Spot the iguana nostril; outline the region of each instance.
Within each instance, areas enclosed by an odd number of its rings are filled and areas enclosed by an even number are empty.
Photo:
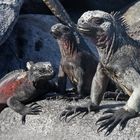
[[[85,22],[83,18],[81,21],[81,23],[84,23]]]

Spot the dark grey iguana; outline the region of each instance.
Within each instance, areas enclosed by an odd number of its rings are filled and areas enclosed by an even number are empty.
[[[4,76],[0,81],[0,111],[2,111],[5,107],[9,106],[12,109],[18,113],[22,115],[22,123],[25,123],[25,119],[26,115],[38,115],[41,111],[41,109],[42,107],[36,103],[34,103],[28,106],[25,105],[39,100],[43,98],[48,92],[52,92],[57,90],[57,88],[54,83],[50,81],[54,76],[54,73],[55,75],[52,65],[51,66],[50,62],[39,62],[34,64],[33,62],[27,62],[27,65],[28,71],[21,70],[23,69],[13,71]]]
[[[58,86],[60,90],[60,94],[67,96],[66,89],[67,78],[69,78],[69,79],[77,93],[76,97],[77,99],[83,97],[89,96],[90,94],[92,80],[95,73],[98,62],[97,58],[93,55],[87,52],[82,50],[80,45],[78,44],[75,36],[73,32],[70,27],[67,26],[60,23],[56,24],[51,27],[51,32],[54,37],[55,39],[56,37],[60,50],[61,54],[61,58],[60,63],[58,77]],[[70,99],[70,95],[68,98]]]
[[[62,113],[60,117],[66,117],[74,113],[74,111],[88,112],[89,111],[99,111],[100,107],[99,105],[101,101],[103,94],[105,91],[108,84],[109,79],[112,79],[124,92],[130,96],[126,104],[123,108],[116,110],[108,110],[104,113],[112,113],[100,118],[97,123],[101,122],[98,131],[99,132],[107,128],[105,135],[109,135],[119,123],[121,131],[126,125],[128,120],[132,118],[137,116],[140,110],[140,52],[140,44],[135,40],[129,37],[126,32],[127,28],[128,28],[123,18],[118,15],[120,14],[111,14],[98,10],[90,11],[86,12],[79,18],[78,23],[78,30],[82,33],[90,37],[92,41],[96,44],[99,53],[100,61],[97,67],[97,70],[94,77],[92,82],[91,95],[90,94],[91,99],[91,103],[83,107],[77,107],[76,110],[72,107],[67,108],[67,110]]]
[[[51,11],[58,19],[58,20],[64,24],[69,26],[74,33],[76,37],[77,41],[82,48],[83,49],[92,54],[94,53],[91,51],[81,35],[77,30],[76,25],[71,19],[67,12],[66,11],[63,6],[60,2],[59,0],[43,0],[43,1],[48,7]]]

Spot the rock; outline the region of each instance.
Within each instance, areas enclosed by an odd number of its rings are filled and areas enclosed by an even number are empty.
[[[68,123],[62,122],[59,121],[59,116],[66,106],[70,105],[79,104],[85,104],[83,103],[90,101],[88,100],[82,100],[77,103],[73,102],[69,103],[65,101],[61,100],[52,101],[44,100],[45,101],[40,101],[37,103],[43,106],[43,112],[39,114],[41,115],[31,116],[27,116],[26,120],[26,124],[24,125],[21,124],[21,116],[9,108],[7,108],[1,112],[0,117],[0,123],[2,127],[0,129],[0,139],[3,140],[23,140],[21,139],[36,140],[40,139],[43,140],[77,140],[109,140],[117,140],[115,139],[122,140],[139,140],[140,138],[140,117],[135,118],[128,121],[126,127],[123,131],[119,131],[119,127],[117,126],[113,132],[107,137],[104,136],[104,131],[101,133],[97,133],[97,129],[98,127],[95,123],[105,110],[109,107],[113,109],[117,107],[119,108],[123,106],[125,102],[105,101],[102,102],[102,108],[101,112],[95,114],[92,112],[87,115],[82,119],[82,114],[74,119]]]
[[[140,14],[139,16],[140,10],[140,1],[136,2],[132,4],[123,10],[121,11],[124,12],[123,15],[125,19],[127,24],[128,24],[129,28],[128,33],[131,37],[137,40],[140,40]]]
[[[15,24],[18,19],[20,9],[22,5],[23,1],[24,0],[1,0],[0,3],[0,45],[8,38],[11,32],[12,31]]]
[[[138,40],[140,41],[140,21],[136,23],[129,27],[128,33],[133,39]]]
[[[25,68],[26,62],[29,61],[35,61],[33,62],[42,61],[51,61],[51,63],[57,67],[59,63],[59,57],[60,59],[59,50],[57,43],[50,33],[50,29],[52,25],[58,23],[57,19],[53,16],[35,15],[37,16],[31,15],[23,15],[21,16],[20,16],[18,21],[14,28],[13,32],[12,33],[6,42],[1,46],[0,57],[0,62],[4,63],[0,63],[0,67],[1,67],[0,71],[1,75],[3,75],[9,71],[16,69],[23,68]]]
[[[125,18],[128,25],[131,26],[137,23],[138,22],[140,22],[140,14],[139,16],[140,10],[140,1],[139,1],[137,2],[136,2],[127,7],[127,9],[125,9],[125,11],[123,15]]]
[[[26,62],[29,61],[35,61],[33,62],[42,61],[49,61],[53,64],[57,71],[60,59],[60,54],[58,45],[56,41],[50,33],[50,29],[52,25],[56,24],[58,21],[54,16],[42,15],[37,15],[29,14],[27,15],[22,15],[20,16],[18,21],[14,28],[13,32],[12,33],[6,42],[1,46],[0,47],[0,63],[1,61],[0,65],[0,77],[6,74],[6,73],[15,69],[25,68]],[[97,52],[95,48],[91,45],[90,47],[93,52],[97,55]],[[88,44],[92,44],[87,39],[86,39]]]

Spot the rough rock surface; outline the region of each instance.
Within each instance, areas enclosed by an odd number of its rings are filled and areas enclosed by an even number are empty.
[[[140,13],[139,15],[140,11],[140,1],[136,2],[135,2],[129,6],[127,7],[129,8],[125,9],[125,13],[123,15],[125,18],[128,25],[131,26],[137,23],[138,22],[140,22]]]
[[[0,139],[3,140],[26,140],[24,139],[31,140],[39,140],[37,139],[46,140],[73,140],[71,139],[84,140],[114,140],[118,139],[119,140],[136,140],[140,139],[140,118],[136,118],[129,121],[126,128],[122,131],[121,130],[120,132],[118,127],[112,132],[110,136],[106,137],[104,137],[104,133],[99,133],[98,135],[97,130],[98,126],[95,125],[95,121],[101,116],[103,111],[108,107],[114,108],[115,106],[120,107],[125,103],[123,102],[122,102],[103,101],[103,108],[100,113],[94,114],[93,112],[87,115],[82,119],[81,118],[82,115],[74,119],[70,122],[69,123],[61,122],[59,120],[59,116],[61,112],[65,107],[66,106],[70,104],[81,104],[85,103],[86,99],[85,101],[81,101],[78,103],[69,103],[62,100],[51,101],[45,100],[44,101],[40,101],[37,103],[43,106],[43,111],[40,115],[36,116],[27,116],[27,120],[25,125],[21,125],[21,116],[16,113],[9,108],[6,108],[0,115]]]
[[[140,1],[136,1],[138,2],[135,2],[126,8],[127,9],[125,9],[121,11],[125,11],[123,15],[125,19],[127,24],[128,24],[129,28],[128,32],[131,37],[135,39],[140,40],[140,14],[139,16],[140,10]]]
[[[0,64],[0,68],[1,66],[0,73],[0,77],[9,71],[16,69],[23,68],[25,68],[26,62],[29,61],[35,61],[33,62],[42,61],[50,61],[56,68],[57,70],[60,59],[60,54],[58,45],[56,41],[50,33],[50,29],[52,25],[56,24],[58,21],[54,16],[42,15],[32,15],[28,14],[28,15],[21,15],[17,23],[14,28],[13,32],[12,33],[6,42],[1,46],[0,47],[0,62],[4,62]],[[96,53],[97,56],[97,54],[95,49],[91,44],[90,48],[91,46],[92,51]],[[92,43],[88,41],[86,41],[90,44]]]
[[[20,9],[24,0],[0,0],[0,45],[7,39],[13,29],[14,26],[17,20],[19,15]]]

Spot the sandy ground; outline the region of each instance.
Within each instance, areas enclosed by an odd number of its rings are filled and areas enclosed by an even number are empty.
[[[82,115],[78,116],[68,123],[59,121],[59,117],[60,113],[64,110],[64,108],[70,104],[83,104],[88,101],[86,100],[77,102],[79,103],[73,102],[69,103],[63,100],[54,100],[56,101],[50,100],[42,100],[44,101],[40,101],[37,103],[43,106],[43,111],[40,115],[34,116],[27,116],[27,120],[25,125],[21,125],[21,116],[9,108],[7,108],[1,112],[0,117],[0,140],[76,140],[74,139],[83,140],[109,140],[117,140],[115,139],[121,140],[125,139],[126,140],[130,139],[132,140],[136,140],[140,139],[140,128],[139,124],[140,122],[140,118],[136,118],[129,121],[126,128],[122,131],[119,131],[117,126],[116,128],[112,133],[112,134],[107,137],[104,137],[104,132],[100,133],[97,133],[97,128],[99,127],[95,125],[96,120],[101,116],[103,111],[107,108],[109,107],[113,108],[117,106],[118,107],[122,106],[125,102],[105,101],[102,102],[102,106],[103,108],[100,113],[95,114],[92,112],[87,115],[82,119],[81,117]]]

